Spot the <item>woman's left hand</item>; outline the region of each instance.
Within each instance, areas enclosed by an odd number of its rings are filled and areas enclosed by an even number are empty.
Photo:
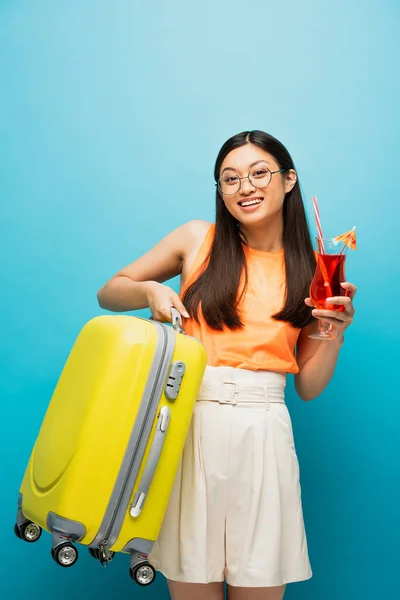
[[[346,296],[331,297],[326,299],[329,304],[343,305],[345,306],[345,310],[341,312],[337,311],[318,309],[312,310],[312,315],[317,318],[327,322],[333,325],[337,333],[336,338],[339,339],[343,339],[344,333],[348,326],[352,323],[355,312],[353,304],[353,300],[357,290],[356,286],[348,282],[344,282],[340,284],[346,291]],[[312,308],[314,306],[310,298],[306,298],[305,303]]]

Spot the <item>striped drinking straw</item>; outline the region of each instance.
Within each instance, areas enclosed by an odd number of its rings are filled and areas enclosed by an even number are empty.
[[[313,202],[314,210],[317,228],[319,241],[320,245],[320,252],[325,255],[325,250],[323,242],[323,236],[321,224],[319,211],[317,198],[315,196],[312,198]]]

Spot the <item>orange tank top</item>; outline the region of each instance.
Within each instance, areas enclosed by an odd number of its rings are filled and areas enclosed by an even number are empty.
[[[270,318],[283,308],[285,296],[285,273],[284,250],[277,252],[264,252],[251,249],[244,245],[248,271],[248,283],[246,291],[238,307],[245,327],[235,330],[225,327],[223,331],[217,331],[210,328],[205,321],[200,308],[199,313],[199,324],[193,319],[184,319],[184,326],[186,333],[202,341],[207,353],[207,364],[211,366],[228,366],[252,370],[270,370],[296,374],[299,370],[294,352],[300,330],[289,323]],[[201,268],[208,255],[213,239],[215,225],[212,225],[206,235],[197,255],[187,280],[181,290],[180,297],[201,272]]]

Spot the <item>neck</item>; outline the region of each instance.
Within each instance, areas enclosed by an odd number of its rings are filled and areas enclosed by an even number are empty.
[[[277,252],[283,249],[283,222],[282,215],[278,215],[276,219],[272,220],[272,219],[265,223],[249,226],[241,224],[239,226],[239,231],[245,242],[249,247],[255,250],[267,252]]]

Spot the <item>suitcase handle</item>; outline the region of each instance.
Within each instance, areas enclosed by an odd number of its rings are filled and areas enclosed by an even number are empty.
[[[182,323],[182,318],[180,312],[172,306],[171,307],[172,323],[172,327],[179,333],[184,333],[184,331]]]
[[[179,333],[184,334],[185,332],[183,328],[182,319],[180,312],[172,306],[170,308],[171,312],[172,324],[173,329]],[[154,317],[151,315],[148,320],[154,320]]]
[[[160,411],[158,416],[158,420],[154,437],[138,489],[134,496],[130,509],[130,515],[133,517],[138,517],[142,511],[145,501],[157,467],[164,443],[170,420],[171,409],[167,406],[163,406]]]

